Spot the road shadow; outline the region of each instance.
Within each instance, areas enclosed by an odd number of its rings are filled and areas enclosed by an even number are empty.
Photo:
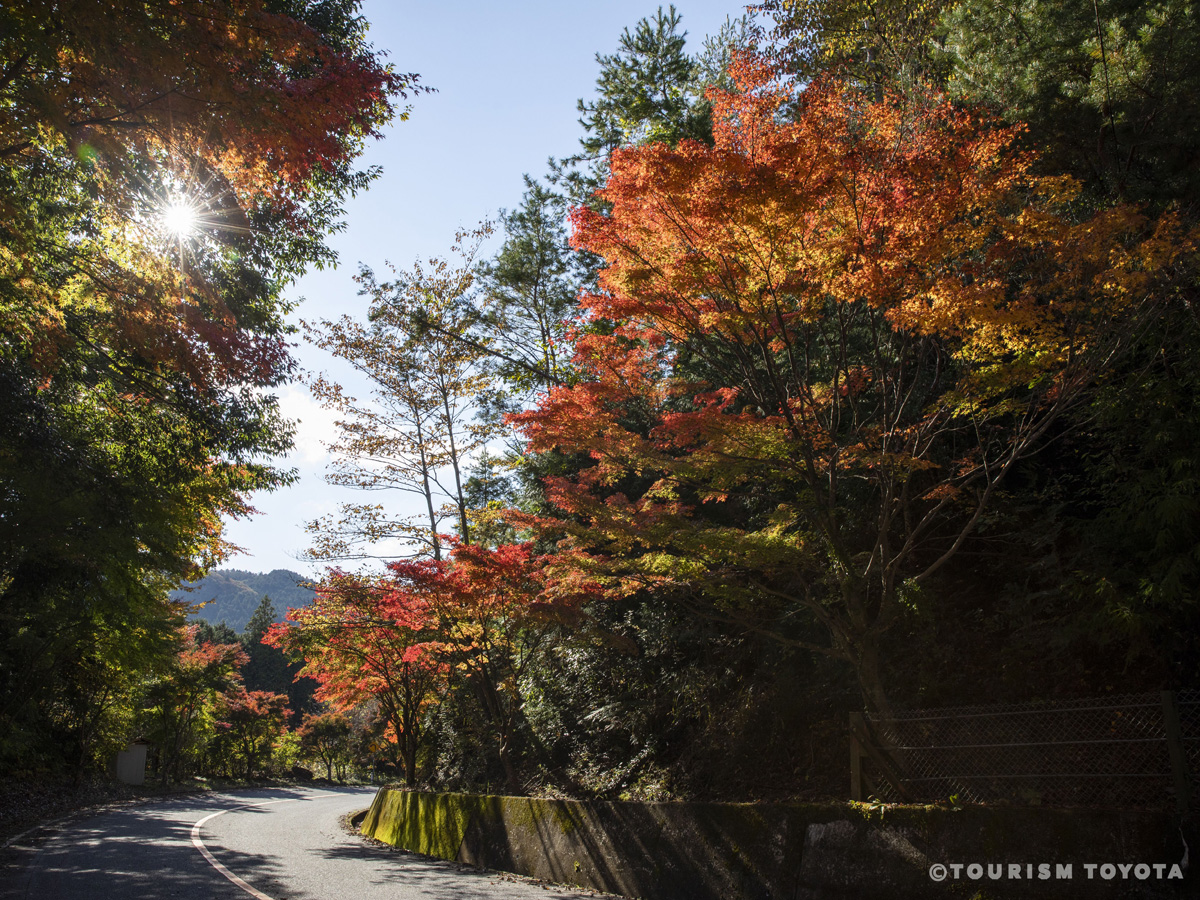
[[[191,824],[198,818],[231,805],[227,798],[195,799],[188,803],[189,816],[182,820],[178,803],[155,804],[141,808],[112,811],[51,827],[27,842],[8,849],[14,852],[0,882],[0,898],[34,897],[58,900],[144,900],[148,898],[243,898],[247,895],[213,869],[191,844]],[[265,869],[271,864],[264,858],[241,862]]]
[[[307,799],[320,794],[305,788],[263,788],[236,792],[194,795],[122,806],[99,812],[85,812],[33,830],[0,853],[0,900],[33,897],[62,900],[103,898],[107,900],[144,900],[148,898],[246,898],[246,894],[215,870],[194,848],[190,833],[195,822],[213,813],[268,801]],[[281,873],[267,856],[221,851],[220,861],[237,874],[246,871],[273,884]],[[270,812],[273,806],[250,807],[242,813]],[[319,793],[353,793],[354,788],[331,788]]]
[[[433,900],[496,900],[507,897],[526,898],[564,893],[582,896],[566,886],[544,883],[525,877],[430,857],[371,841],[359,835],[347,834],[345,841],[313,852],[316,856],[329,863],[347,862],[356,866],[370,865],[373,869],[372,883],[404,897],[427,897]],[[292,894],[287,900],[317,900],[298,894]]]

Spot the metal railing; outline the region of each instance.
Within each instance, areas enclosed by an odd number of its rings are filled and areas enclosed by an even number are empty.
[[[1192,800],[1191,773],[1200,773],[1200,691],[1163,692],[1061,701],[905,711],[886,719],[859,714],[851,715],[851,792],[854,799],[873,796],[886,801],[990,803],[1003,802],[1019,805],[1173,808],[1186,812]]]

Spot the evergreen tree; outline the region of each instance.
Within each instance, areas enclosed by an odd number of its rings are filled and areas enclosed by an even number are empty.
[[[245,689],[250,692],[259,691],[287,695],[290,719],[293,724],[297,723],[305,713],[313,711],[316,707],[314,697],[317,682],[309,678],[295,678],[303,664],[290,662],[282,650],[263,642],[263,638],[274,623],[281,620],[269,596],[264,596],[255,611],[241,637],[241,644],[247,656],[242,672]]]
[[[521,207],[500,216],[506,238],[496,258],[480,267],[483,290],[480,302],[478,330],[484,335],[499,373],[509,387],[510,397],[523,398],[535,391],[545,391],[566,379],[571,352],[566,337],[579,285],[566,232],[566,199],[526,175]]]
[[[1012,120],[1028,123],[1031,142],[1047,149],[1046,165],[1082,180],[1096,203],[1116,199],[1146,202],[1159,209],[1175,202],[1194,212],[1200,196],[1200,171],[1195,164],[1200,147],[1200,112],[1195,99],[1200,88],[1200,11],[1187,0],[1098,0],[1094,3],[1000,3],[995,0],[963,0],[946,11],[946,49],[951,63],[950,87],[962,100],[992,104]]]
[[[624,28],[615,53],[595,55],[601,70],[596,83],[596,100],[578,100],[579,122],[586,134],[580,139],[581,153],[560,162],[551,161],[551,182],[562,185],[572,205],[595,205],[594,193],[607,179],[610,154],[619,147],[658,142],[674,145],[686,138],[712,144],[712,123],[700,63],[685,51],[687,31],[680,31],[682,18],[672,4],[665,13],[660,5],[653,18],[641,18],[632,29]]]
[[[511,479],[505,471],[505,461],[484,451],[476,464],[471,470],[465,486],[465,498],[471,513],[473,543],[492,548],[517,541],[517,535],[514,529],[501,519],[502,511],[513,506],[517,498]]]
[[[580,141],[584,152],[592,159],[601,159],[618,147],[644,143],[663,142],[674,145],[686,137],[711,143],[711,123],[699,108],[701,85],[698,80],[699,66],[685,51],[687,32],[678,30],[682,19],[672,4],[666,13],[659,7],[654,17],[640,19],[632,31],[624,28],[617,53],[595,56],[602,70],[597,82],[598,98],[594,101],[579,101],[580,122],[588,134]]]

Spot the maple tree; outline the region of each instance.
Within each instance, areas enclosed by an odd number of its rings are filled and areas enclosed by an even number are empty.
[[[335,764],[341,770],[349,751],[352,728],[350,721],[345,715],[335,712],[308,715],[297,731],[300,741],[301,751],[317,758],[325,765],[327,779],[332,781]]]
[[[456,674],[464,678],[494,736],[496,755],[510,789],[520,789],[517,761],[519,741],[536,740],[524,721],[523,679],[557,625],[578,621],[580,607],[595,591],[587,577],[575,577],[558,561],[537,555],[531,543],[513,544],[492,548],[456,542],[447,560],[396,561],[389,565],[390,576],[398,590],[423,599],[431,616],[436,641],[434,653]],[[552,567],[564,568],[562,577],[548,582],[547,575]]]
[[[43,377],[52,376],[63,349],[84,342],[148,376],[184,375],[201,393],[243,382],[271,384],[285,358],[277,319],[277,279],[295,271],[296,262],[329,260],[318,234],[332,223],[328,202],[364,183],[348,166],[364,140],[392,115],[391,98],[413,81],[384,68],[365,48],[360,22],[330,20],[332,34],[259,3],[198,3],[150,4],[134,12],[121,5],[31,3],[5,9],[2,98],[7,113],[0,131],[5,213],[3,321],[9,353],[24,351]],[[193,204],[201,231],[183,264],[163,250],[157,217],[171,201]],[[51,226],[50,212],[68,218],[68,230]],[[153,385],[138,380],[127,388],[144,396]],[[63,270],[56,280],[44,267],[53,262]],[[292,12],[315,14],[305,4]]]
[[[192,625],[181,630],[179,648],[168,670],[149,684],[147,697],[151,705],[152,727],[161,755],[159,767],[163,784],[167,785],[172,777],[178,780],[181,776],[184,753],[195,739],[202,718],[221,694],[234,688],[240,683],[239,667],[246,662],[246,655],[238,644],[216,644],[198,640],[198,626]]]
[[[220,696],[216,711],[216,727],[230,743],[241,760],[245,777],[252,778],[272,749],[276,740],[286,730],[287,698],[285,694],[266,691],[247,691],[244,687],[238,686]]]
[[[1077,224],[1058,213],[1074,194],[1073,182],[1032,174],[1033,156],[1016,148],[1019,131],[931,94],[884,93],[878,102],[826,79],[801,92],[794,121],[779,113],[794,98],[761,58],[743,53],[734,69],[740,91],[713,90],[716,144],[654,145],[615,152],[603,198],[611,213],[582,208],[573,213],[574,243],[605,258],[598,290],[580,301],[593,322],[609,323],[576,341],[580,384],[555,388],[536,410],[514,416],[532,451],[587,455],[594,463],[574,475],[545,478],[547,497],[565,516],[514,518],[564,540],[616,594],[650,590],[754,632],[852,663],[869,707],[890,708],[878,653],[881,637],[908,609],[922,607],[924,587],[974,533],[1008,472],[1041,444],[1167,294],[1164,286],[1195,243],[1171,215],[1151,223],[1131,207],[1112,208]],[[801,611],[826,632],[822,642],[799,626]]]
[[[486,548],[445,538],[450,548],[447,557],[400,560],[389,563],[387,576],[366,577],[331,570],[322,583],[312,606],[289,610],[286,622],[271,627],[265,641],[305,660],[301,673],[319,680],[318,697],[344,713],[368,701],[376,702],[387,725],[385,737],[395,743],[408,783],[416,783],[418,753],[425,743],[431,706],[453,701],[453,694],[463,686],[469,691],[495,741],[496,757],[511,788],[520,786],[516,762],[519,742],[532,737],[523,720],[522,680],[555,627],[577,620],[579,606],[595,591],[590,582],[565,575],[548,584],[546,576],[553,561],[535,554],[530,544]]]
[[[424,737],[426,712],[445,682],[446,667],[433,653],[437,637],[428,603],[424,598],[396,589],[387,582],[333,571],[322,582],[312,605],[288,611],[286,622],[272,626],[264,641],[306,661],[300,672],[319,681],[317,696],[343,712],[374,698],[388,726],[386,737],[395,744],[409,784],[415,783],[417,755]]]

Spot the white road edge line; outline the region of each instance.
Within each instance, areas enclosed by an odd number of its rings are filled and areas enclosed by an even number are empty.
[[[43,829],[53,829],[78,817],[78,813],[71,813],[67,815],[54,820],[36,825],[10,838],[1,845],[0,849],[7,849],[11,846],[15,846],[19,849],[19,842],[23,840],[27,837]]]
[[[258,900],[276,900],[270,896],[256,889],[231,871],[217,860],[204,844],[200,836],[202,826],[212,819],[231,811],[297,801],[304,798],[289,798],[285,799],[247,804],[228,808],[209,815],[201,819],[194,824],[191,831],[191,841],[194,846],[217,871],[238,887]]]

